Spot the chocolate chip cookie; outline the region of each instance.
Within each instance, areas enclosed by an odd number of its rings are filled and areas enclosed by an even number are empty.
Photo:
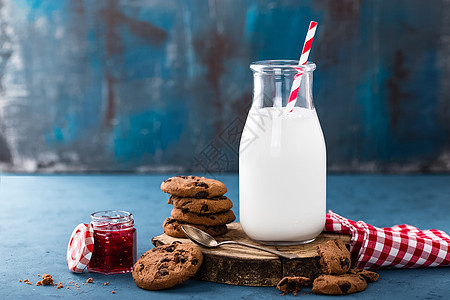
[[[213,179],[209,179],[204,177],[194,176],[175,176],[177,177],[172,177],[164,181],[161,185],[161,190],[166,193],[176,196],[181,197],[206,198],[211,198],[224,195],[227,191],[226,186],[221,182]]]
[[[173,244],[160,246],[152,249],[144,253],[135,264],[133,269],[132,276],[137,286],[144,289],[151,290],[159,290],[169,288],[184,282],[195,274],[202,263],[203,259],[202,253],[198,247],[192,244],[182,244],[178,242],[174,242]]]
[[[233,202],[225,196],[221,196],[215,197],[208,199],[186,198],[179,197],[175,196],[171,196],[168,201],[168,204],[173,204],[175,207],[183,210],[183,212],[202,213],[215,213],[224,212],[230,210],[233,206]]]
[[[361,269],[350,269],[348,273],[362,276],[366,281],[367,283],[371,283],[377,281],[380,275],[375,272],[370,271]]]
[[[367,285],[366,281],[361,276],[353,274],[345,274],[336,276],[332,275],[322,275],[318,277],[314,280],[312,289],[314,293],[318,294],[339,295],[344,295],[353,293],[360,292],[366,289]]]
[[[278,283],[277,288],[279,290],[285,295],[289,293],[296,293],[300,291],[301,287],[310,285],[311,283],[310,279],[306,277],[298,276],[292,276],[290,277],[285,277]]]
[[[186,224],[196,227],[212,236],[215,236],[223,234],[227,232],[227,225],[222,225],[212,226],[192,224],[181,221],[178,221],[172,218],[168,218],[164,221],[163,226],[164,232],[168,235],[174,237],[186,238],[186,236],[182,230],[181,225]]]
[[[225,212],[212,214],[198,214],[189,212],[185,213],[180,209],[176,208],[172,208],[171,215],[173,219],[193,224],[206,225],[213,226],[227,224],[233,222],[236,218],[234,214],[231,210]]]
[[[317,245],[317,251],[321,258],[320,261],[323,267],[323,274],[332,274],[336,275],[345,274],[350,269],[351,257],[350,253],[347,249],[345,245],[341,240],[335,239],[322,244]]]

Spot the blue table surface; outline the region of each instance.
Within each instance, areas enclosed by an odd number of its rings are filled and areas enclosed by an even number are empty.
[[[0,299],[33,298],[108,298],[116,297],[127,298],[187,299],[217,298],[280,299],[280,293],[273,287],[246,287],[191,280],[175,288],[161,291],[148,291],[138,288],[134,283],[130,274],[104,275],[93,273],[73,274],[66,267],[66,254],[67,242],[74,227],[80,223],[88,223],[90,213],[100,210],[119,209],[130,211],[134,214],[138,237],[138,257],[152,247],[151,238],[162,233],[161,225],[170,212],[171,206],[167,204],[168,195],[159,190],[160,182],[172,174],[163,175],[56,175],[26,176],[2,175],[0,186]],[[353,220],[363,220],[375,226],[383,227],[407,223],[423,229],[437,228],[450,233],[450,175],[329,175],[327,185],[327,208]],[[430,268],[426,269],[384,269],[379,271],[380,277],[378,282],[370,284],[364,292],[350,295],[345,299],[448,299],[450,290],[450,268]],[[71,281],[83,282],[91,276],[94,280],[93,284],[81,285],[80,291],[73,287],[57,290],[53,287],[34,285],[39,279],[36,274],[50,273],[57,282],[67,283]],[[238,197],[238,175],[232,174],[216,177],[228,186],[227,196],[234,202],[237,217],[239,212]],[[301,297],[318,299],[330,297],[310,294]],[[29,279],[33,285],[21,284],[18,279]],[[103,285],[107,280],[110,285]]]

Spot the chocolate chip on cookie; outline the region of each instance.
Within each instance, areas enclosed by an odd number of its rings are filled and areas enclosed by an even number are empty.
[[[187,212],[198,213],[215,213],[224,212],[230,210],[233,206],[233,202],[225,196],[221,196],[215,197],[208,199],[186,198],[174,196],[171,196],[168,201],[168,204],[173,204],[177,208],[184,210],[187,210]]]
[[[201,198],[211,198],[224,195],[227,190],[225,186],[222,182],[216,180],[203,177],[195,176],[175,176],[177,177],[172,177],[164,181],[161,185],[161,190],[166,193],[176,196],[180,197]]]
[[[360,292],[366,289],[367,285],[366,281],[361,276],[353,274],[345,274],[336,276],[332,275],[322,275],[318,277],[314,280],[312,289],[314,293],[318,294],[339,295],[344,295],[353,293]]]
[[[206,225],[212,226],[221,225],[227,224],[233,222],[236,218],[234,214],[231,210],[225,212],[212,214],[199,214],[188,212],[182,210],[177,208],[173,208],[171,214],[172,218],[176,220],[185,222],[193,224]]]
[[[375,272],[370,271],[361,269],[350,269],[348,273],[362,276],[366,281],[367,283],[371,283],[377,281],[380,275]]]
[[[132,276],[137,286],[144,289],[151,290],[159,290],[169,288],[182,283],[193,276],[199,268],[203,260],[202,254],[199,248],[192,244],[172,243],[174,244],[160,246],[152,249],[143,254],[136,263],[132,272]]]
[[[302,286],[303,287],[311,284],[311,282],[309,278],[300,276],[292,276],[290,277],[285,277],[278,283],[277,288],[279,290],[285,295],[289,293],[296,293],[300,291]]]
[[[186,238],[186,236],[182,230],[180,225],[187,224],[196,227],[212,236],[217,236],[223,234],[227,232],[227,226],[225,225],[210,226],[206,225],[201,225],[193,224],[181,221],[178,221],[172,218],[168,218],[164,221],[163,226],[164,232],[168,235],[173,237],[177,237]]]
[[[320,257],[321,257],[320,261],[323,267],[323,274],[331,274],[338,275],[347,273],[350,268],[351,260],[351,256],[345,245],[341,240],[336,239],[322,244],[317,245],[317,251]]]

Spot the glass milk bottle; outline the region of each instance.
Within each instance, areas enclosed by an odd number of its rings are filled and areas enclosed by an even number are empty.
[[[311,242],[320,234],[324,227],[326,214],[326,149],[322,131],[313,102],[312,91],[313,72],[317,66],[312,62],[299,67],[296,60],[270,60],[252,63],[250,67],[254,76],[254,91],[252,105],[247,117],[240,143],[239,162],[239,183],[240,221],[243,229],[250,238],[265,244],[299,244]],[[291,112],[285,109],[289,98],[294,76],[303,73],[296,103]]]

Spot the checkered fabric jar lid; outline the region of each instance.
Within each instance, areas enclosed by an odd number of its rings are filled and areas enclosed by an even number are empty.
[[[84,224],[79,224],[73,231],[68,244],[67,253],[67,264],[70,271],[77,273],[82,273],[89,263],[91,258],[94,245],[94,234],[93,229],[90,225]]]

